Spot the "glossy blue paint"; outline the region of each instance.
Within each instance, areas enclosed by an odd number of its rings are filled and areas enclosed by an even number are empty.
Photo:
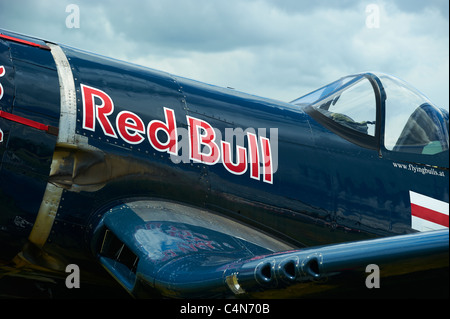
[[[40,206],[50,171],[50,167],[56,141],[56,137],[32,128],[0,118],[0,127],[3,133],[3,141],[0,145],[0,201],[1,205],[0,222],[0,240],[2,244],[0,259],[8,260],[15,256],[24,244],[31,230]],[[0,79],[3,90],[3,95],[0,101],[0,110],[48,125],[58,125],[59,117],[59,86],[55,63],[50,52],[29,46],[0,39],[0,66],[4,66],[5,74]]]

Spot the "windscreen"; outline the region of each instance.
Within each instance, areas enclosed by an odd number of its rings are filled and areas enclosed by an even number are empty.
[[[430,155],[438,154],[449,149],[448,121],[448,111],[438,108],[422,94],[402,81],[393,77],[385,75],[380,75],[379,77],[383,85],[386,94],[385,111],[385,136],[384,140],[385,148],[392,151]]]
[[[341,89],[346,86],[350,82],[356,80],[360,76],[349,76],[340,79],[312,92],[293,101],[290,103],[301,106],[309,105],[324,98],[328,96],[334,92]]]
[[[375,93],[372,85],[368,78],[362,75],[343,78],[294,101],[294,104],[301,106],[309,105],[333,121],[345,127],[370,136],[375,136],[376,112],[377,107]]]

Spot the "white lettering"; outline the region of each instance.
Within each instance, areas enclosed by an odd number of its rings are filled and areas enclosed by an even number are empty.
[[[71,273],[67,276],[65,281],[66,287],[70,289],[75,288],[80,288],[80,271],[78,265],[74,264],[70,264],[66,266],[65,273],[69,272]]]
[[[370,4],[366,6],[366,8],[365,12],[368,14],[366,18],[366,27],[370,29],[377,28],[381,27],[380,26],[380,9],[378,5],[376,4]]]
[[[210,315],[211,316],[214,310],[214,306],[204,306],[200,305],[196,306],[189,303],[185,306],[181,306],[180,311],[181,314],[207,314],[209,318]]]
[[[66,18],[65,23],[67,28],[80,28],[80,10],[78,5],[74,4],[70,4],[66,6],[65,12],[70,13]]]
[[[367,288],[371,289],[374,288],[380,288],[380,270],[377,264],[368,264],[366,268],[366,273],[372,273],[367,276],[365,283]]]

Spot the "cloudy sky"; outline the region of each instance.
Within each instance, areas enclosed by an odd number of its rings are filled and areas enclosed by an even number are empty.
[[[283,101],[290,101],[342,76],[363,71],[379,71],[397,76],[414,85],[438,105],[448,109],[449,99],[449,0],[399,0],[395,1],[369,0],[161,0],[106,0],[102,1],[82,0],[0,0],[0,28],[27,34],[201,81]]]

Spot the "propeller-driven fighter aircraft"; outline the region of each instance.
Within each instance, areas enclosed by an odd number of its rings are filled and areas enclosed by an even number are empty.
[[[63,281],[75,273],[67,269],[78,269],[81,285],[116,286],[133,297],[198,298],[302,296],[328,289],[336,283],[342,288],[355,281],[366,290],[383,291],[383,280],[407,275],[418,279],[431,272],[448,274],[449,204],[449,111],[437,107],[422,94],[399,79],[385,74],[365,73],[347,76],[291,102],[282,102],[210,85],[136,65],[119,61],[48,41],[0,30],[0,282],[6,278],[29,278],[35,281]],[[449,289],[438,277],[431,284]]]

